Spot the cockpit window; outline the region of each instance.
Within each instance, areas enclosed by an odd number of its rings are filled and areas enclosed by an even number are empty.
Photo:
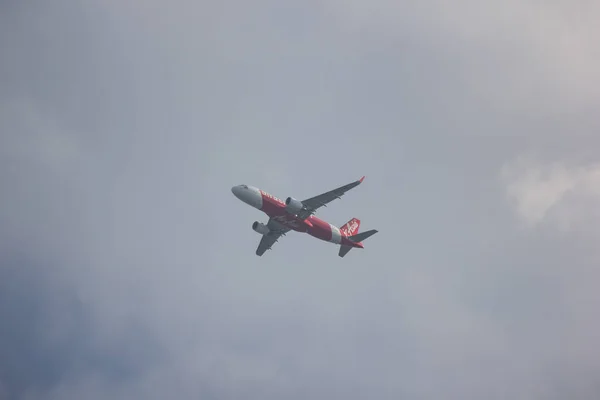
[[[245,189],[248,189],[248,186],[244,184],[242,184],[241,187]]]

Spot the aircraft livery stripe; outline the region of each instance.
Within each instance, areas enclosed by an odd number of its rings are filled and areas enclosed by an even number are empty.
[[[331,239],[330,241],[336,244],[340,244],[341,242],[341,234],[340,229],[335,226],[331,224],[329,224],[331,228]]]

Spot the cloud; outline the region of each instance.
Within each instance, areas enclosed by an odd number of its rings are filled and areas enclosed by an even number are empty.
[[[548,220],[555,226],[566,231],[571,230],[574,226],[589,223],[589,218],[600,216],[597,211],[600,198],[600,164],[592,164],[583,166],[573,165],[564,162],[544,163],[528,158],[520,158],[503,166],[501,175],[505,185],[508,198],[514,206],[517,214],[528,226],[532,227]]]
[[[51,259],[37,260],[28,255],[5,251],[0,254],[0,318],[3,322],[0,332],[0,385],[5,395],[1,399],[44,398],[43,393],[51,392],[57,386],[87,378],[91,372],[113,384],[136,378],[160,351],[152,341],[152,333],[144,331],[143,327],[137,326],[135,320],[130,320],[126,329],[118,333],[118,339],[106,343],[98,336],[97,321],[93,309],[83,303],[69,279],[62,274]]]
[[[597,376],[600,369],[597,338],[600,333],[600,325],[592,316],[600,303],[596,283],[600,278],[600,271],[597,267],[600,260],[597,244],[600,233],[598,226],[600,219],[600,164],[593,162],[576,162],[565,157],[563,161],[547,162],[540,158],[521,156],[505,164],[500,174],[511,209],[527,229],[527,235],[516,235],[526,248],[527,255],[517,259],[531,261],[518,265],[519,274],[528,273],[536,280],[526,287],[535,292],[546,286],[548,291],[542,307],[537,310],[547,316],[544,321],[533,319],[522,324],[527,328],[516,336],[521,340],[525,337],[538,337],[532,347],[536,353],[535,363],[541,358],[546,359],[544,380],[552,380],[553,384],[545,387],[544,398],[557,398],[566,396],[588,398],[598,396]]]
[[[600,15],[600,5],[587,1],[561,1],[550,4],[527,1],[483,2],[464,0],[451,3],[443,0],[401,2],[386,0],[376,0],[372,2],[325,0],[325,5],[345,28],[356,35],[364,34],[376,41],[387,40],[397,43],[399,53],[413,40],[418,40],[424,48],[444,54],[444,66],[451,71],[458,68],[461,72],[452,78],[458,79],[464,91],[481,103],[477,107],[488,106],[500,111],[532,116],[541,111],[568,114],[582,110],[592,111],[591,104],[598,106],[600,99],[600,86],[590,82],[600,82],[600,54],[597,50],[596,40],[600,32],[594,16]],[[452,76],[452,72],[440,71],[438,73]]]
[[[75,135],[71,132],[67,132],[55,121],[41,110],[36,109],[33,102],[18,98],[7,100],[0,106],[0,129],[5,133],[0,140],[0,155],[6,160],[11,159],[14,163],[22,165],[27,164],[54,170],[71,167],[82,154]]]
[[[279,2],[103,1],[79,3],[63,1],[1,5],[0,43],[9,54],[0,61],[0,159],[0,361],[0,393],[15,399],[108,398],[167,398],[291,398],[571,398],[578,394],[597,395],[598,355],[596,245],[594,232],[582,228],[593,213],[597,196],[597,164],[540,161],[513,157],[531,151],[554,160],[582,159],[594,146],[594,138],[571,140],[570,132],[594,133],[597,85],[581,86],[581,80],[597,81],[596,57],[591,40],[595,31],[594,9],[516,2],[479,3],[318,1],[293,5]],[[253,183],[278,196],[309,196],[367,174],[366,184],[318,214],[329,221],[343,223],[354,215],[381,233],[364,250],[340,260],[334,246],[291,233],[263,258],[253,256],[259,238],[249,225],[267,217],[237,201],[228,190],[234,184]],[[556,226],[564,217],[577,235],[518,234],[507,214],[514,212],[530,226]],[[548,134],[568,138],[556,145],[540,139]],[[508,159],[502,171],[502,192],[497,193],[497,172]]]

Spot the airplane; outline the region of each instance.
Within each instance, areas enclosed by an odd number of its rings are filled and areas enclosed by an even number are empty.
[[[290,230],[308,234],[314,237],[340,246],[338,254],[342,258],[353,248],[365,248],[361,242],[379,231],[371,230],[359,233],[360,220],[355,217],[339,228],[313,215],[317,209],[339,198],[349,190],[361,184],[366,177],[362,176],[359,180],[302,201],[289,197],[284,201],[258,188],[244,184],[234,186],[230,189],[237,198],[247,204],[264,212],[269,218],[267,224],[256,221],[252,224],[252,229],[263,236],[256,250],[256,255],[261,256],[275,244],[281,236],[285,236]]]

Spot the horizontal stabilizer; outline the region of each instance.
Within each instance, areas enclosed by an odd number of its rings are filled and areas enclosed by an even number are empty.
[[[375,234],[379,231],[374,229],[372,230],[364,231],[352,236],[349,236],[348,239],[354,242],[361,242],[366,239]]]
[[[338,253],[340,257],[344,257],[352,248],[351,246],[341,245]]]

